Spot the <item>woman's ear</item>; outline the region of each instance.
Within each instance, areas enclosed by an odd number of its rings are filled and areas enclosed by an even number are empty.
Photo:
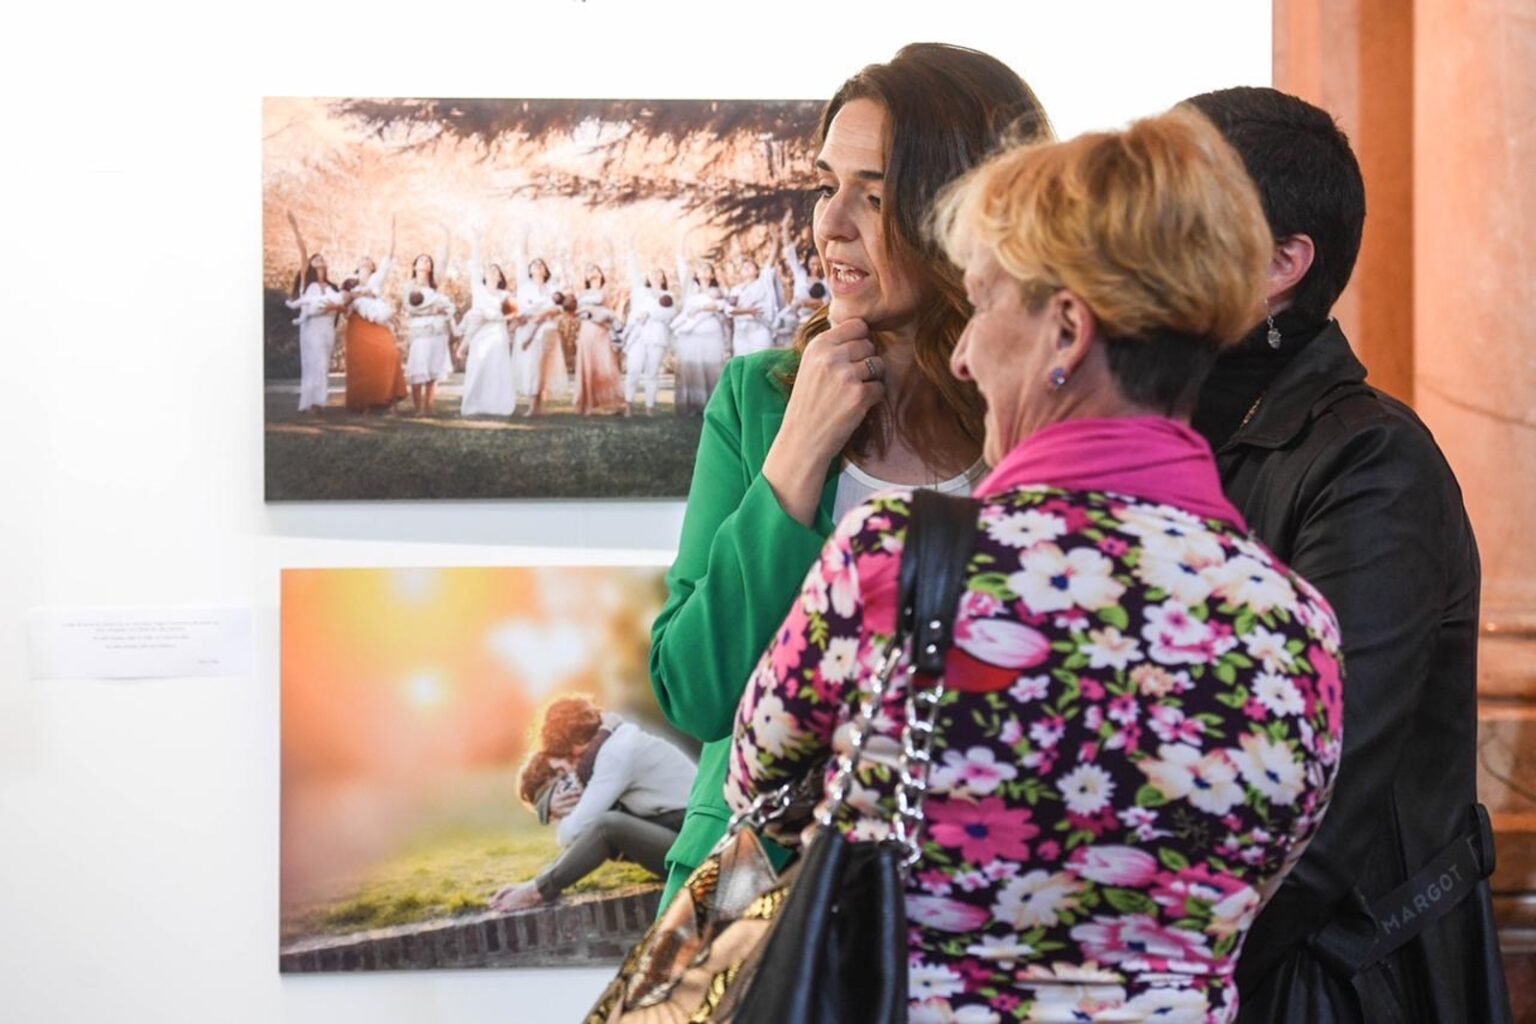
[[[1265,297],[1277,311],[1289,305],[1296,289],[1312,267],[1316,257],[1314,241],[1307,234],[1295,234],[1282,239],[1276,243],[1268,270],[1268,284]]]
[[[1070,374],[1074,373],[1086,358],[1099,333],[1096,318],[1083,300],[1070,291],[1061,290],[1051,299],[1056,308],[1057,356],[1055,364]]]

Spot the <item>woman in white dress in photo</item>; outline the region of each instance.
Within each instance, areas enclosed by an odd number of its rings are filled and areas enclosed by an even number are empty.
[[[328,395],[328,375],[336,338],[337,314],[346,306],[343,295],[328,278],[326,261],[320,253],[309,255],[295,218],[290,212],[288,216],[300,253],[300,271],[296,272],[294,285],[286,305],[297,313],[294,323],[298,326],[301,376],[297,411],[317,413],[326,406]]]
[[[792,288],[789,303],[779,311],[774,321],[774,343],[776,347],[785,348],[790,347],[799,328],[813,313],[827,302],[827,292],[819,256],[813,249],[809,254],[807,262],[802,262],[797,248],[790,235],[791,214],[787,212],[780,226],[781,255],[791,274]]]
[[[733,356],[744,356],[773,348],[772,325],[780,307],[776,266],[770,261],[761,267],[754,258],[747,256],[740,261],[741,284],[736,290],[730,309],[734,325],[731,348]]]
[[[713,266],[701,261],[691,273],[680,250],[679,255],[678,280],[685,283],[685,296],[681,312],[671,324],[677,359],[675,394],[675,409],[680,414],[702,414],[719,380],[727,355],[725,299]]]
[[[681,310],[669,289],[666,275],[658,271],[650,276],[643,276],[632,252],[629,259],[630,295],[629,317],[624,332],[624,354],[625,368],[624,385],[625,415],[632,414],[639,387],[644,386],[646,413],[650,414],[656,405],[661,367],[672,342],[671,325]]]
[[[495,263],[482,270],[478,238],[473,244],[469,268],[473,300],[462,329],[466,338],[465,379],[460,415],[511,416],[517,405],[517,386],[514,374],[511,334],[508,329],[507,317],[516,311],[503,270]]]
[[[544,329],[558,312],[554,296],[561,291],[544,259],[536,257],[531,260],[524,259],[523,248],[519,247],[516,257],[519,274],[516,297],[521,319],[514,338],[513,353],[517,394],[532,401],[540,394],[544,348],[549,336]]]
[[[437,289],[436,273],[438,261],[424,252],[413,261],[411,279],[406,286],[403,307],[409,344],[405,371],[415,416],[434,412],[437,385],[450,365],[450,344],[455,308],[451,298]],[[445,241],[442,258],[445,263],[447,246]]]

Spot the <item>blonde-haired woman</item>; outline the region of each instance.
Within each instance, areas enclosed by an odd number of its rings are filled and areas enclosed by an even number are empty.
[[[951,359],[957,377],[974,380],[986,401],[984,453],[995,468],[981,488],[975,544],[944,675],[918,859],[908,878],[911,1020],[1208,1022],[1236,1019],[1235,962],[1249,924],[1322,818],[1338,754],[1342,721],[1337,624],[1324,599],[1256,542],[1222,492],[1210,447],[1186,425],[1200,383],[1218,353],[1262,318],[1263,275],[1272,243],[1256,194],[1238,159],[1200,116],[1177,112],[1067,142],[1010,150],[983,164],[940,202],[939,235],[959,265],[975,311]],[[910,492],[895,491],[859,506],[841,524],[748,684],[736,721],[726,799],[740,809],[761,792],[825,767],[828,753],[844,746],[864,678],[892,635]],[[895,805],[888,775],[868,772],[843,828],[864,837],[883,834]],[[889,751],[905,724],[904,679],[875,718],[868,749]],[[792,844],[796,821],[775,834]]]

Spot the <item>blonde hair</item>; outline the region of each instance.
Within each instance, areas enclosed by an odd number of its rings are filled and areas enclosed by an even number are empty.
[[[1254,326],[1265,292],[1265,273],[1274,245],[1256,189],[1237,155],[1205,117],[1187,108],[1133,122],[1125,130],[1084,134],[1073,139],[1018,147],[997,154],[950,187],[936,204],[933,231],[950,258],[961,265],[989,251],[1002,269],[1022,285],[1032,309],[1059,288],[1076,294],[1094,314],[1106,339],[1136,344],[1173,336],[1216,350],[1241,338]]]

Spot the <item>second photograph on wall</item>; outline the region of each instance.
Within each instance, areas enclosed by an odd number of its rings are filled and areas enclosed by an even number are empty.
[[[648,681],[649,626],[665,595],[660,568],[568,566],[558,567],[285,570],[282,576],[282,745],[280,967],[284,973],[496,967],[583,966],[617,962],[650,923],[659,905],[666,853],[678,833],[696,772],[697,743],[673,730],[660,713]]]
[[[700,100],[267,98],[263,112],[263,230],[265,495],[268,501],[393,499],[679,497],[687,493],[703,410],[728,359],[792,342],[796,329],[825,298],[825,284],[808,235],[819,102],[787,100]]]

